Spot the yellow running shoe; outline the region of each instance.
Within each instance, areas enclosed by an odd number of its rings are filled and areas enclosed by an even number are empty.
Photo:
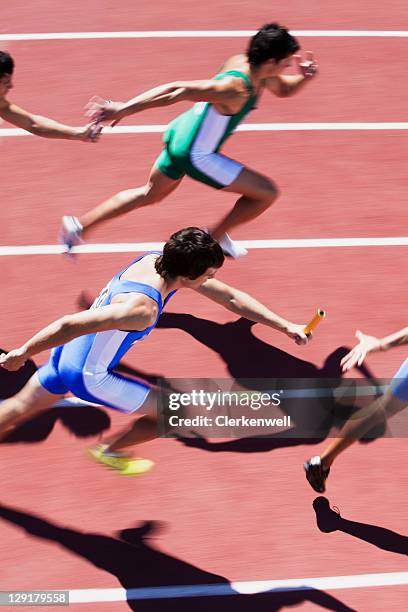
[[[99,444],[99,445],[89,449],[89,453],[93,459],[117,471],[122,475],[129,476],[134,476],[142,474],[152,469],[154,462],[147,459],[126,457],[124,456],[115,456],[103,453],[108,445]]]

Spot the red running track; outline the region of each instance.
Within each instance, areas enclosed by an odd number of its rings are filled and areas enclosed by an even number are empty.
[[[107,425],[106,414],[64,410],[49,416],[28,431],[38,439],[4,445],[1,509],[1,590],[112,587],[329,576],[405,571],[406,478],[403,469],[405,440],[387,439],[354,447],[340,459],[331,477],[328,497],[353,524],[342,522],[343,530],[324,534],[317,528],[312,503],[315,497],[304,481],[301,462],[320,448],[301,445],[264,448],[252,453],[215,440],[202,448],[191,448],[171,440],[157,440],[143,451],[158,463],[150,476],[129,482],[88,462],[83,450],[96,439],[95,430]],[[387,333],[406,325],[405,296],[400,285],[407,272],[403,247],[251,251],[245,260],[226,265],[219,278],[242,287],[293,321],[305,322],[318,304],[330,313],[310,346],[300,349],[270,330],[234,324],[230,314],[196,296],[181,295],[169,306],[169,313],[193,313],[196,319],[169,315],[150,340],[130,353],[127,364],[147,373],[178,377],[282,376],[282,371],[304,376],[321,374],[327,359],[339,347],[352,344],[356,326],[372,333]],[[260,132],[235,135],[225,151],[275,178],[283,193],[274,210],[235,235],[248,239],[384,236],[400,236],[406,224],[406,140],[403,132]],[[93,93],[126,98],[161,81],[179,78],[205,77],[214,72],[226,55],[242,48],[243,40],[190,40],[15,42],[6,45],[18,62],[12,99],[29,109],[76,123],[81,121],[81,107]],[[141,183],[160,149],[160,135],[108,136],[97,146],[22,138],[1,138],[4,206],[1,211],[2,245],[53,244],[61,213],[78,213],[121,188]],[[313,39],[302,40],[303,47],[314,49],[322,69],[318,80],[296,99],[285,101],[265,97],[250,122],[405,121],[404,87],[400,78],[407,39]],[[3,292],[1,345],[8,348],[20,344],[32,332],[63,313],[76,310],[82,289],[93,295],[129,257],[125,255],[82,255],[74,266],[57,256],[2,257],[0,263]],[[268,3],[223,3],[228,20],[210,3],[205,15],[181,2],[169,17],[165,4],[157,2],[140,12],[129,2],[118,11],[111,1],[92,5],[39,2],[31,12],[20,2],[0,9],[5,32],[214,28],[251,29],[272,18]],[[231,198],[188,181],[162,205],[107,225],[91,237],[98,242],[161,240],[181,225],[204,224],[231,206]],[[406,587],[388,587],[313,593],[187,602],[187,609],[279,609],[289,604],[307,610],[322,608],[368,610],[404,609]],[[297,1],[275,15],[294,29],[405,29],[402,2],[391,2],[387,12],[379,5],[331,2],[324,5],[325,15]],[[392,376],[406,352],[401,348],[389,354],[371,356],[367,365],[377,377]],[[148,537],[134,531],[138,549],[118,542],[116,531],[140,525],[147,520],[163,524]],[[134,124],[166,123],[177,112],[173,109],[135,118]],[[181,603],[144,604],[137,610],[182,609]],[[110,412],[111,425],[118,428],[125,418]],[[127,603],[109,603],[104,609],[125,610]],[[87,610],[100,610],[100,604],[87,604]]]

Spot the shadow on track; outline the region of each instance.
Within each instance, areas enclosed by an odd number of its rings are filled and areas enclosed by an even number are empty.
[[[140,612],[206,612],[210,609],[237,612],[270,612],[309,601],[325,609],[346,612],[354,611],[334,597],[322,591],[305,586],[300,589],[293,589],[287,592],[271,591],[253,595],[240,595],[233,589],[228,580],[221,576],[208,572],[160,551],[155,545],[152,536],[164,525],[154,521],[146,521],[138,527],[123,530],[117,533],[117,538],[95,533],[86,533],[56,525],[37,516],[0,504],[0,518],[23,529],[30,535],[56,543],[75,554],[89,561],[97,567],[114,575],[127,591],[128,604],[130,609]],[[164,599],[153,599],[153,593],[144,591],[144,598],[138,589],[153,589],[157,587],[176,587],[181,585],[212,585],[221,589],[225,596],[185,597],[181,598],[168,593]]]
[[[349,349],[342,346],[328,356],[322,368],[318,368],[310,362],[298,358],[258,339],[251,331],[255,323],[243,318],[225,324],[221,324],[187,314],[163,313],[158,323],[158,328],[177,328],[185,332],[220,355],[226,364],[231,377],[242,384],[250,381],[251,389],[261,391],[270,388],[271,378],[279,385],[279,379],[305,379],[323,383],[328,379],[341,379],[339,362]],[[306,407],[302,402],[291,402],[288,411],[295,426],[283,434],[240,438],[225,442],[213,443],[200,436],[179,439],[185,445],[213,452],[266,452],[277,448],[307,444],[315,444],[324,439],[334,427],[338,429],[357,407],[351,405],[338,404],[330,397],[316,401],[309,401]],[[61,419],[62,423],[76,436],[83,437],[95,435],[109,428],[110,422],[109,416],[102,409],[87,407],[54,408],[20,427],[7,438],[4,442],[37,442],[46,439],[51,432],[57,419]],[[35,362],[29,361],[17,372],[9,372],[0,368],[0,399],[5,399],[18,391],[36,370]],[[139,371],[122,363],[115,369],[120,373],[141,378],[154,385],[165,380],[161,375]],[[78,299],[79,308],[88,308],[92,302],[84,292]],[[384,427],[380,427],[378,431],[367,434],[368,440],[384,433]],[[366,378],[373,380],[370,371],[363,365],[360,369]],[[305,435],[305,431],[311,431],[311,435]]]
[[[350,349],[346,347],[338,347],[326,359],[321,369],[312,363],[298,358],[257,338],[251,331],[255,323],[243,318],[228,323],[222,324],[190,315],[175,313],[162,313],[157,328],[176,328],[184,331],[200,342],[220,355],[225,363],[232,378],[244,385],[246,379],[253,390],[261,391],[270,389],[271,379],[273,379],[275,389],[279,389],[279,379],[303,379],[319,386],[325,386],[325,381],[342,379],[340,360]],[[284,447],[308,444],[315,444],[325,439],[333,428],[339,429],[358,407],[353,404],[353,396],[346,404],[337,402],[333,396],[314,400],[291,402],[286,410],[284,401],[280,407],[289,414],[295,426],[287,432],[276,435],[248,437],[219,442],[211,442],[202,436],[180,438],[181,442],[188,446],[212,452],[265,452]],[[386,429],[384,425],[368,433],[365,442],[383,434]],[[359,369],[365,378],[375,383],[374,376],[364,364]],[[311,431],[311,435],[304,434]]]
[[[24,423],[3,440],[2,443],[28,443],[44,441],[51,433],[58,420],[76,437],[83,438],[97,435],[109,429],[111,421],[109,416],[103,409],[90,406],[85,407],[77,406],[55,407]],[[38,366],[30,359],[20,370],[12,373],[0,367],[0,400],[4,400],[18,392],[35,372]]]
[[[367,542],[385,551],[406,555],[408,554],[408,537],[382,527],[344,519],[340,514],[331,509],[328,499],[322,496],[318,496],[313,503],[313,507],[316,513],[316,519],[318,528],[325,533],[329,533],[335,531],[340,531]]]

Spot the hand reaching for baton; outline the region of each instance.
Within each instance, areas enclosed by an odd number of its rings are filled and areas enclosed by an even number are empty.
[[[115,126],[122,118],[121,112],[123,105],[123,103],[110,100],[106,100],[97,96],[94,96],[85,107],[85,115],[89,117],[94,122],[98,124],[102,122],[110,122],[111,127]]]

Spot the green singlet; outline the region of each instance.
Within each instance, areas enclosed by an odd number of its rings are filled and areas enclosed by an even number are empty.
[[[253,88],[250,78],[241,71],[231,70],[215,75],[214,79],[219,80],[227,76],[234,76],[243,79],[250,95],[242,109],[234,115],[224,115],[218,112],[210,102],[198,102],[190,109],[177,117],[169,125],[164,135],[165,147],[156,161],[155,165],[163,174],[172,179],[177,180],[185,175],[216,188],[221,189],[231,184],[238,176],[243,168],[243,165],[219,153],[219,149],[244,118],[255,106],[258,97],[253,92]]]

